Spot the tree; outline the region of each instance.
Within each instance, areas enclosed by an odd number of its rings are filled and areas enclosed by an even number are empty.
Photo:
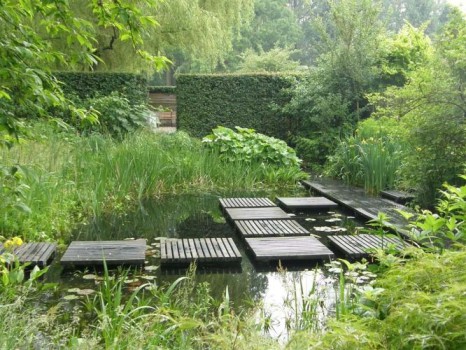
[[[299,66],[299,62],[292,59],[291,56],[295,51],[285,48],[280,48],[276,47],[266,52],[261,49],[258,54],[255,50],[249,49],[243,54],[241,56],[242,61],[239,65],[237,72],[245,73],[264,72],[283,72],[296,70]]]
[[[415,69],[407,74],[407,83],[402,87],[389,87],[382,94],[371,99],[377,108],[375,116],[390,117],[400,122],[400,139],[409,146],[404,155],[404,167],[400,170],[405,187],[416,189],[419,203],[426,207],[433,205],[443,182],[458,184],[458,175],[464,170],[466,155],[466,50],[466,18],[458,11],[453,11],[450,19],[438,37],[434,54]]]

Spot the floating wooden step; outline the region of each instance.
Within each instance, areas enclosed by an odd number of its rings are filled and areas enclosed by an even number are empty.
[[[225,208],[225,211],[231,220],[260,220],[287,219],[291,219],[289,215],[279,207],[268,207],[266,208]]]
[[[250,208],[271,207],[276,207],[276,204],[267,198],[219,198],[220,204],[223,209],[228,208]]]
[[[414,195],[406,192],[394,190],[385,190],[380,192],[381,196],[385,198],[389,199],[397,203],[404,204],[414,199]]]
[[[197,264],[208,263],[238,263],[241,261],[242,257],[232,238],[194,238],[190,239],[163,239],[161,242],[161,265],[174,264],[189,264],[195,261]]]
[[[247,237],[262,237],[285,236],[299,236],[308,235],[311,233],[294,220],[236,220],[234,222],[236,227],[242,236]]]
[[[316,260],[333,258],[334,254],[328,248],[315,238],[311,237],[273,237],[269,238],[246,238],[246,241],[256,260],[260,261],[281,260]]]
[[[136,240],[110,241],[73,241],[70,245],[61,259],[61,263],[66,266],[68,265],[79,266],[102,266],[105,262],[108,266],[113,265],[143,265],[145,260],[146,244],[146,239],[138,239]]]
[[[387,248],[391,246],[398,250],[404,249],[403,248],[408,245],[404,241],[397,237],[389,236],[385,236],[383,237],[378,235],[364,234],[357,235],[343,235],[329,236],[328,239],[330,240],[331,244],[344,253],[347,257],[354,258],[360,258],[369,256],[369,251],[375,249]]]
[[[29,243],[25,243],[13,249],[13,254],[20,263],[28,263],[32,266],[36,265],[40,267],[44,267],[52,258],[55,254],[56,250],[56,243],[36,242],[31,242]],[[0,255],[6,252],[6,250],[1,243],[0,246]]]
[[[326,209],[331,208],[338,207],[338,204],[330,200],[325,197],[278,197],[277,200],[281,206],[291,210],[304,209]]]

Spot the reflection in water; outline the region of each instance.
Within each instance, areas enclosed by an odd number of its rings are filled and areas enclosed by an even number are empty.
[[[149,244],[155,244],[157,237],[185,238],[204,237],[232,237],[237,245],[243,257],[240,269],[233,270],[228,268],[208,269],[199,268],[196,277],[196,282],[209,282],[213,298],[220,300],[228,286],[230,299],[235,308],[248,307],[253,302],[263,305],[262,316],[271,320],[268,328],[271,335],[278,338],[286,337],[287,329],[299,329],[307,319],[301,316],[321,315],[312,318],[313,322],[322,322],[326,314],[334,308],[335,299],[334,280],[321,270],[309,265],[298,267],[298,271],[277,272],[277,263],[259,267],[254,265],[246,254],[244,244],[235,233],[231,225],[226,222],[221,212],[218,199],[222,197],[258,197],[263,196],[273,199],[277,196],[309,196],[306,191],[300,189],[293,193],[238,193],[170,196],[160,200],[150,200],[141,203],[134,211],[119,215],[110,213],[104,216],[96,218],[90,224],[79,227],[73,235],[73,240],[119,240],[127,238],[146,238]],[[360,225],[352,218],[336,212],[321,212],[295,213],[295,219],[303,226],[326,242],[326,236],[338,231],[322,232],[314,228],[328,226],[344,228],[350,232]],[[171,283],[185,274],[185,270],[159,270],[155,272],[157,284]],[[147,257],[149,265],[159,265],[158,257]]]

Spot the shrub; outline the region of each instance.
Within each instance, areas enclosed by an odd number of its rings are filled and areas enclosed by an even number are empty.
[[[236,127],[237,132],[225,127],[220,126],[212,130],[213,133],[203,138],[203,142],[207,143],[211,148],[219,153],[221,158],[226,161],[255,162],[280,166],[299,168],[301,161],[296,155],[295,151],[287,145],[284,141],[258,133],[251,129]]]

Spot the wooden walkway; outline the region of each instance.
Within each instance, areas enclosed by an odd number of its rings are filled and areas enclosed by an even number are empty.
[[[267,198],[219,198],[220,204],[223,209],[228,208],[249,208],[270,207],[276,207],[276,204]]]
[[[197,264],[210,263],[240,263],[242,258],[242,257],[232,238],[194,238],[192,239],[163,239],[161,242],[161,265],[176,264],[189,264],[195,261]]]
[[[290,210],[309,209],[322,209],[333,208],[338,207],[338,204],[330,200],[325,197],[278,197],[277,200],[281,206],[286,208]]]
[[[257,261],[274,261],[278,260],[289,261],[304,260],[329,259],[334,257],[334,255],[328,248],[315,238],[311,237],[273,237],[269,238],[245,238],[246,242],[251,250],[254,257]]]
[[[381,191],[380,194],[383,198],[386,198],[400,204],[404,204],[414,199],[414,195],[405,192],[393,190],[384,190],[386,191]]]
[[[397,209],[412,212],[410,209],[387,199],[371,196],[365,193],[364,189],[354,187],[343,184],[342,182],[330,179],[320,178],[317,180],[302,181],[303,185],[320,194],[352,210],[363,217],[370,220],[377,218],[379,212],[385,213],[389,219],[385,222],[385,226],[399,233],[406,237],[408,229],[406,220],[397,211]]]
[[[334,246],[342,252],[348,257],[356,259],[369,256],[371,250],[380,249],[385,249],[391,247],[395,248],[397,250],[401,250],[407,245],[404,241],[397,237],[389,236],[391,237],[366,234],[361,234],[359,235],[343,235],[329,236],[328,238],[332,245]]]
[[[265,208],[226,208],[225,212],[231,220],[264,220],[285,219],[283,220],[291,219],[289,215],[279,207],[269,207]]]
[[[236,228],[243,237],[262,237],[285,236],[299,236],[308,235],[311,233],[294,220],[236,220],[234,223]]]
[[[20,263],[28,263],[32,266],[36,265],[40,267],[46,266],[47,264],[55,254],[56,250],[56,243],[51,243],[38,242],[34,243],[25,243],[18,247],[14,248],[12,253]],[[0,255],[6,252],[6,251],[2,244],[0,244]]]
[[[143,265],[145,260],[146,244],[146,239],[140,239],[136,240],[112,241],[73,241],[70,245],[61,259],[61,263],[65,266],[102,266],[104,262],[108,265]]]

